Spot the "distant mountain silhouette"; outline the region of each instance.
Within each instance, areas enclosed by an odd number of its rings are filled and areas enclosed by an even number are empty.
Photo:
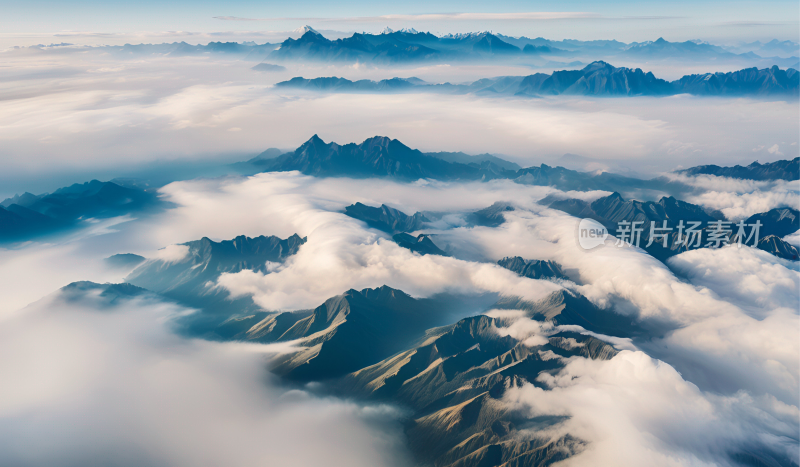
[[[143,257],[135,254],[125,253],[127,254],[116,254],[104,259],[104,261],[109,267],[119,269],[132,268],[140,264],[147,259]]]
[[[638,68],[615,67],[603,61],[596,61],[579,70],[556,71],[551,74],[539,73],[527,76],[507,76],[483,79],[466,84],[431,84],[415,78],[395,78],[378,81],[365,80],[353,81],[336,77],[325,77],[310,79],[298,77],[275,84],[279,88],[298,89],[328,92],[367,92],[372,93],[427,92],[463,94],[468,93],[490,96],[535,96],[558,95],[617,96],[666,96],[685,93],[697,95],[732,96],[757,96],[776,95],[797,96],[800,89],[800,76],[795,69],[782,70],[776,66],[765,69],[750,68],[728,73],[709,73],[698,75],[688,75],[672,82],[668,82]]]
[[[559,264],[553,261],[533,260],[526,260],[521,257],[518,256],[514,257],[508,257],[501,259],[496,263],[500,266],[515,272],[521,276],[536,279],[546,279],[550,278],[557,279],[569,279],[564,274]]]
[[[671,83],[675,92],[699,95],[730,95],[734,96],[747,95],[759,96],[777,94],[798,95],[798,81],[800,77],[796,69],[782,70],[776,66],[766,69],[750,68],[728,73],[719,72],[685,76],[678,80]]]
[[[400,233],[393,236],[393,239],[397,244],[414,252],[423,255],[430,254],[444,256],[449,256],[445,252],[438,247],[431,239],[429,235],[424,234],[420,234],[416,237],[405,233]]]
[[[156,195],[136,188],[124,187],[112,182],[103,182],[94,180],[81,184],[76,184],[59,189],[50,194],[34,195],[30,193],[24,193],[0,202],[0,242],[28,240],[78,226],[82,220],[90,218],[108,218],[138,212],[156,207],[161,204]]]
[[[379,34],[355,33],[349,37],[331,41],[316,31],[306,31],[299,39],[286,39],[267,57],[273,61],[299,60],[306,61],[391,64],[422,61],[438,62],[491,60],[522,61],[525,57],[540,56],[567,58],[579,55],[585,56],[618,57],[627,60],[653,61],[658,60],[707,62],[711,60],[744,63],[764,60],[754,52],[735,53],[722,47],[697,41],[670,42],[662,38],[656,40],[629,44],[612,40],[581,41],[573,40],[554,41],[541,38],[513,37],[487,32],[460,33],[439,36],[410,29],[398,31],[386,30]],[[795,56],[785,59],[774,57],[782,65],[796,60],[797,46],[793,44],[785,47],[760,48],[759,53],[775,53],[770,50],[780,50],[783,55],[794,52]]]
[[[482,163],[486,162],[491,163],[505,170],[509,170],[513,171],[521,169],[519,165],[513,162],[508,161],[496,156],[489,154],[469,155],[462,152],[436,152],[434,153],[424,153],[427,155],[441,159],[448,162],[452,162],[470,165],[477,168],[480,168]]]
[[[763,164],[758,163],[757,161],[745,167],[737,165],[732,167],[722,167],[715,165],[706,165],[694,167],[677,171],[675,172],[690,175],[712,175],[739,179],[758,180],[800,180],[800,156],[790,160],[784,160]]]
[[[321,176],[376,177],[390,177],[408,180],[423,178],[476,180],[482,177],[481,169],[463,164],[451,163],[410,148],[398,141],[385,137],[377,136],[366,140],[360,144],[339,145],[335,143],[326,143],[315,135],[293,152],[282,155],[264,164],[266,171],[284,171],[297,170],[305,174]]]
[[[140,265],[125,278],[127,282],[154,292],[187,306],[202,310],[202,316],[193,316],[188,321],[192,327],[188,332],[202,334],[215,327],[232,314],[261,312],[249,296],[231,300],[229,291],[214,287],[218,278],[224,273],[234,273],[247,270],[269,274],[269,263],[280,263],[297,252],[306,240],[295,234],[286,239],[270,236],[249,237],[239,236],[231,240],[217,242],[204,238],[179,245],[185,248],[185,257],[167,260],[151,259]]]
[[[345,208],[345,213],[349,216],[366,222],[370,227],[378,229],[388,233],[412,232],[421,229],[426,222],[431,222],[421,213],[417,212],[413,216],[409,216],[402,212],[385,205],[382,205],[378,208],[367,206],[361,203],[356,203]]]
[[[276,72],[287,71],[286,67],[279,65],[267,63],[260,63],[250,68],[253,70],[263,72]]]
[[[506,212],[514,211],[514,207],[506,202],[497,202],[488,207],[469,214],[466,219],[470,224],[475,225],[489,227],[496,227],[504,223],[506,220],[503,213]]]
[[[348,62],[360,61],[365,62],[390,63],[452,59],[458,60],[475,59],[512,54],[521,54],[521,50],[490,33],[482,33],[474,36],[455,38],[441,38],[429,33],[398,31],[379,35],[356,33],[346,39],[328,40],[320,34],[310,31],[295,39],[286,39],[269,57],[274,60],[311,60],[329,62],[343,61]]]

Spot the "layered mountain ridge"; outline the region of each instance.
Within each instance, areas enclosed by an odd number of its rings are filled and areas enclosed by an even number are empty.
[[[434,62],[491,60],[522,60],[540,56],[569,58],[579,55],[592,55],[615,56],[644,60],[707,60],[712,59],[734,61],[759,60],[763,57],[751,52],[737,54],[718,46],[693,41],[679,42],[669,42],[662,38],[652,41],[628,44],[613,40],[583,41],[570,40],[552,41],[543,38],[511,37],[486,31],[473,33],[436,35],[411,29],[397,31],[385,30],[381,34],[355,33],[349,37],[331,40],[316,31],[310,30],[297,39],[289,38],[282,42],[278,48],[268,55],[271,60],[284,61],[291,60],[333,62],[353,62],[387,64],[427,61]],[[796,53],[790,58],[771,57],[773,61],[795,63]]]
[[[711,73],[688,75],[674,81],[668,82],[638,68],[615,67],[603,61],[596,61],[579,70],[556,71],[551,74],[539,73],[527,76],[506,76],[494,78],[487,78],[464,84],[443,83],[439,84],[428,83],[416,78],[394,78],[377,81],[365,80],[351,81],[344,78],[326,77],[307,79],[297,77],[276,84],[277,88],[308,90],[322,92],[358,92],[381,93],[406,92],[427,92],[457,94],[471,93],[486,96],[526,96],[530,97],[556,95],[613,96],[669,96],[679,94],[689,94],[707,96],[763,96],[774,95],[797,96],[800,88],[800,76],[795,68],[783,70],[776,66],[764,69],[750,68],[728,73]]]
[[[186,306],[201,309],[201,314],[186,320],[192,326],[187,332],[212,337],[214,329],[232,313],[263,313],[248,296],[231,300],[228,291],[215,287],[217,279],[223,274],[231,274],[245,270],[269,274],[269,263],[278,264],[295,254],[307,240],[295,234],[285,239],[273,236],[246,237],[242,235],[231,240],[216,242],[206,237],[172,247],[181,249],[181,257],[171,257],[167,259],[152,259],[145,262],[132,271],[125,279],[129,283],[152,291]]]
[[[0,204],[0,242],[19,241],[43,236],[76,227],[84,220],[90,218],[108,218],[157,208],[161,203],[155,194],[131,187],[122,186],[116,183],[93,180],[82,184],[76,184],[56,190],[52,193],[36,195],[27,192],[4,200]]]

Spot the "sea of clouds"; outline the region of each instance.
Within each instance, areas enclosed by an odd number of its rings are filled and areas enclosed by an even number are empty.
[[[568,465],[722,465],[744,450],[797,461],[800,436],[799,266],[748,247],[686,252],[663,264],[639,249],[604,246],[591,251],[581,250],[576,238],[577,219],[537,203],[548,195],[593,200],[608,192],[567,193],[505,181],[458,183],[310,178],[294,172],[174,182],[158,190],[174,206],[150,217],[105,219],[51,243],[31,242],[15,249],[0,249],[0,356],[0,405],[0,464],[77,465],[109,461],[122,465],[410,465],[399,423],[404,414],[398,407],[365,405],[314,395],[310,388],[286,388],[264,371],[268,358],[286,347],[214,343],[180,337],[170,331],[171,318],[190,311],[144,296],[110,307],[95,296],[72,302],[56,290],[74,281],[121,282],[127,271],[108,269],[102,259],[116,253],[137,253],[154,260],[181,261],[186,250],[174,245],[204,237],[220,240],[242,235],[307,236],[298,253],[266,274],[247,271],[222,276],[216,285],[236,295],[250,295],[266,310],[309,309],[346,290],[389,285],[421,298],[441,293],[518,295],[534,301],[564,286],[648,324],[652,337],[634,341],[608,338],[624,351],[610,361],[573,360],[559,374],[542,377],[539,389],[530,384],[507,393],[506,402],[524,414],[570,416],[558,429],[588,441],[588,449],[568,461]],[[263,75],[249,69],[255,63],[202,57],[124,59],[96,54],[8,54],[0,98],[0,179],[6,192],[45,191],[93,177],[114,177],[176,159],[188,165],[244,160],[268,147],[294,148],[315,133],[341,144],[383,134],[425,151],[498,152],[526,167],[570,153],[629,166],[654,176],[681,166],[761,162],[798,156],[796,103],[747,99],[705,99],[682,96],[660,99],[506,99],[429,95],[294,95],[277,92],[271,85],[295,75],[385,78],[383,70],[343,67],[293,67],[283,75]],[[798,201],[796,182],[746,182],[714,177],[672,177],[696,189],[685,200],[716,209],[735,219]],[[344,207],[356,202],[376,206],[384,203],[407,212],[450,212],[429,231],[453,256],[419,256],[397,246],[387,235],[343,214]],[[493,263],[506,256],[558,261],[574,280],[558,283],[521,278]],[[500,201],[514,204],[501,227],[469,227],[464,215]],[[428,80],[498,76],[498,70],[425,67],[403,71]],[[504,331],[536,344],[552,329],[512,313],[517,319]]]
[[[218,284],[236,295],[249,294],[265,309],[307,309],[349,289],[389,285],[421,298],[443,292],[470,294],[489,292],[539,299],[562,287],[575,289],[597,303],[643,319],[655,330],[648,340],[610,340],[626,351],[609,361],[572,360],[558,375],[541,377],[548,391],[528,385],[507,394],[507,403],[529,415],[569,415],[569,421],[558,428],[590,443],[569,465],[595,465],[613,460],[616,465],[693,465],[721,463],[744,449],[797,460],[800,383],[798,296],[800,275],[795,264],[748,247],[692,251],[676,256],[665,265],[638,249],[608,245],[586,252],[576,242],[577,219],[536,203],[558,190],[499,181],[484,183],[398,183],[381,180],[319,179],[294,173],[275,173],[256,176],[179,182],[163,187],[161,195],[176,206],[152,217],[119,223],[91,235],[77,236],[62,245],[31,244],[19,250],[0,252],[12,261],[0,265],[0,275],[18,278],[2,287],[4,295],[35,303],[18,311],[7,311],[0,323],[2,354],[16,356],[0,363],[0,376],[6,382],[0,390],[0,432],[6,433],[6,460],[44,463],[59,456],[79,462],[120,453],[135,464],[187,465],[200,458],[233,460],[228,465],[247,465],[257,458],[288,465],[306,465],[334,454],[345,465],[399,465],[406,460],[396,407],[366,407],[280,389],[264,370],[270,352],[287,350],[189,340],[170,334],[167,317],[179,312],[160,302],[138,299],[109,311],[88,299],[74,304],[56,295],[37,301],[43,294],[76,279],[120,281],[124,272],[106,270],[101,258],[111,253],[134,252],[161,261],[182,261],[183,249],[162,247],[199,238],[228,239],[241,234],[309,237],[298,253],[266,275],[249,271],[223,275]],[[451,223],[431,232],[445,245],[462,245],[454,257],[418,256],[394,244],[387,236],[342,213],[344,207],[358,201],[372,205],[384,203],[409,213],[420,211],[452,212]],[[511,255],[559,261],[577,282],[556,283],[522,278],[492,263]],[[516,209],[505,214],[507,222],[496,228],[466,226],[457,219],[497,201],[511,201]],[[520,316],[509,332],[535,345],[548,331],[547,326]],[[560,193],[590,199],[603,193]],[[302,449],[307,442],[320,447],[312,453]],[[48,449],[39,449],[45,432]]]
[[[251,70],[257,62],[218,56],[132,56],[96,51],[77,52],[66,49],[36,53],[0,52],[7,66],[0,69],[4,85],[0,93],[0,158],[7,169],[0,179],[8,197],[16,191],[50,191],[77,178],[122,176],[168,162],[182,162],[187,172],[195,164],[212,161],[227,163],[248,158],[270,147],[293,149],[317,132],[325,141],[358,142],[376,135],[388,136],[425,151],[457,151],[502,154],[525,167],[545,162],[557,163],[563,154],[577,154],[594,162],[587,167],[623,169],[650,176],[669,170],[705,163],[729,164],[797,157],[797,107],[792,101],[678,96],[663,98],[593,98],[560,96],[556,98],[528,99],[423,94],[373,95],[295,93],[272,87],[276,82],[296,77],[340,76],[352,79],[379,79],[416,76],[431,82],[461,82],[501,75],[525,76],[537,71],[522,67],[426,65],[397,69],[339,65],[287,64],[287,71],[274,74]]]

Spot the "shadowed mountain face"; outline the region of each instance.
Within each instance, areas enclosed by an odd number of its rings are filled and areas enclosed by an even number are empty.
[[[744,221],[748,224],[755,224],[757,220],[762,224],[761,231],[763,235],[773,235],[781,237],[791,234],[800,230],[800,211],[790,208],[776,208],[764,213],[755,214]]]
[[[376,289],[350,290],[341,295],[330,299],[312,311],[279,313],[267,316],[236,335],[237,339],[265,342],[277,342],[298,340],[297,345],[304,348],[300,352],[276,358],[272,370],[291,379],[308,381],[337,377],[375,363],[408,347],[429,328],[447,323],[454,312],[453,308],[435,299],[415,299],[401,291],[384,286]]]
[[[386,137],[373,137],[360,144],[351,143],[341,146],[335,143],[326,143],[315,135],[292,153],[285,154],[275,159],[265,170],[270,171],[284,171],[297,170],[307,175],[326,176],[371,177],[390,177],[408,180],[416,180],[422,178],[455,179],[477,180],[481,177],[480,170],[463,164],[449,163],[437,158],[426,155],[417,150],[411,149],[400,142]]]
[[[505,221],[504,213],[514,211],[514,207],[510,203],[504,202],[497,202],[488,207],[469,214],[466,219],[470,224],[488,227],[496,227],[504,223]]]
[[[755,162],[745,167],[737,165],[733,167],[722,167],[714,165],[706,165],[694,167],[676,172],[688,175],[713,175],[738,179],[757,180],[796,180],[800,179],[800,157],[789,160],[776,161],[772,163],[762,164]]]
[[[365,80],[353,81],[336,77],[324,77],[309,79],[298,77],[275,84],[279,88],[329,92],[366,92],[371,93],[426,92],[457,94],[472,93],[487,96],[537,96],[560,95],[613,96],[664,96],[682,94],[725,96],[757,96],[774,95],[797,96],[800,89],[800,76],[795,69],[782,70],[775,66],[765,69],[750,68],[728,73],[711,73],[685,76],[676,81],[668,82],[638,68],[615,67],[603,61],[596,61],[579,70],[568,70],[556,71],[551,74],[539,73],[527,76],[508,76],[481,79],[468,84],[428,83],[416,78],[395,78],[376,81]]]
[[[420,234],[416,237],[405,233],[399,233],[393,236],[393,240],[399,245],[421,255],[431,254],[445,256],[449,256],[446,252],[440,249],[431,239],[429,235],[424,234]]]
[[[389,233],[412,232],[421,229],[425,223],[430,222],[422,213],[418,212],[411,216],[409,216],[399,210],[383,205],[378,208],[367,206],[359,202],[345,208],[345,214],[356,219],[364,221],[371,227]]]
[[[625,337],[633,337],[641,332],[640,328],[635,323],[636,318],[618,314],[611,310],[602,309],[592,303],[579,293],[563,289],[553,293],[539,301],[535,302],[524,301],[514,297],[504,297],[495,304],[493,308],[502,309],[524,310],[529,318],[539,321],[551,322],[556,325],[578,325],[587,330],[601,334]]]
[[[780,238],[774,235],[769,235],[760,239],[757,246],[760,249],[768,252],[777,257],[793,261],[798,261],[800,258],[800,251],[794,246],[786,242]]]
[[[496,263],[500,266],[515,272],[521,276],[533,279],[545,279],[550,278],[567,280],[568,278],[563,273],[559,264],[553,261],[531,260],[526,260],[518,256],[516,257],[508,257],[501,259]]]
[[[575,332],[554,330],[552,335],[536,342],[513,338],[500,330],[511,322],[483,315],[474,316],[443,326],[452,315],[442,303],[432,299],[414,299],[401,291],[384,286],[376,289],[352,290],[328,300],[314,310],[273,314],[244,326],[231,322],[225,325],[238,326],[239,332],[231,338],[262,342],[296,342],[297,352],[276,357],[271,364],[272,371],[289,379],[301,382],[327,380],[329,389],[342,396],[396,403],[409,408],[413,414],[407,426],[409,446],[421,463],[446,466],[519,465],[547,465],[553,461],[566,458],[583,449],[585,443],[568,435],[554,439],[535,436],[521,439],[520,428],[535,426],[540,430],[559,425],[564,417],[547,417],[530,420],[504,403],[501,398],[507,389],[528,382],[534,383],[542,372],[555,372],[564,367],[570,357],[610,359],[618,352],[601,340]],[[623,335],[632,335],[631,318],[597,308],[580,295],[563,290],[536,302],[525,302],[509,297],[493,308],[502,308],[502,303],[524,310],[530,317],[555,324],[583,325],[595,332],[619,331]]]
[[[781,70],[776,66],[766,69],[750,68],[728,73],[719,72],[685,76],[671,84],[675,92],[699,95],[751,95],[760,96],[774,94],[798,95],[798,81],[800,77],[796,69]]]
[[[414,33],[401,31],[378,35],[354,33],[351,37],[332,41],[313,31],[308,31],[298,39],[286,39],[277,50],[270,54],[270,58],[276,60],[310,60],[330,62],[344,61],[355,62],[395,63],[449,59],[474,59],[522,53],[519,48],[505,42],[498,37],[489,33],[483,33],[479,35],[459,38],[440,38],[429,33]]]
[[[720,212],[706,209],[671,197],[663,197],[657,202],[645,202],[623,199],[618,192],[606,197],[598,199],[591,203],[576,199],[550,201],[546,199],[542,201],[551,208],[560,210],[579,218],[590,218],[596,220],[605,226],[611,234],[618,236],[619,222],[643,222],[640,247],[656,258],[662,261],[689,249],[686,245],[676,245],[678,233],[674,229],[681,220],[685,223],[698,221],[702,223],[700,228],[707,228],[707,223],[726,219]],[[754,225],[758,220],[762,224],[759,230],[759,242],[757,247],[783,258],[791,259],[793,255],[793,247],[779,238],[797,231],[800,227],[800,212],[790,208],[778,208],[767,212],[754,215],[744,221],[748,225]],[[669,235],[666,249],[661,238],[647,246],[651,228],[651,222],[655,222],[657,228],[662,226],[663,221],[667,221],[667,226],[674,228]],[[730,242],[734,241],[737,227],[731,222],[732,234],[725,236]],[[762,244],[762,240],[772,235],[774,239]],[[703,240],[699,247],[706,247],[707,243]]]
[[[278,356],[270,362],[272,371],[288,379],[301,382],[326,380],[326,388],[333,393],[363,400],[392,402],[408,409],[411,416],[405,428],[409,447],[421,465],[477,467],[484,466],[544,466],[569,457],[586,448],[585,442],[569,434],[554,437],[538,432],[559,426],[566,417],[530,417],[503,401],[504,391],[527,382],[536,384],[540,374],[558,372],[573,358],[610,359],[618,352],[602,340],[577,332],[556,330],[534,341],[508,336],[502,329],[511,322],[483,315],[461,319],[452,324],[456,307],[449,299],[414,299],[401,291],[384,286],[375,289],[351,290],[327,300],[317,308],[303,312],[272,314],[228,338],[261,342],[296,342],[296,352]],[[62,289],[63,299],[73,301],[89,300],[101,310],[113,312],[116,305],[130,299],[158,300],[157,296],[148,290],[128,284],[99,284],[78,281]],[[561,315],[577,315],[583,305],[569,300],[543,300],[546,304],[562,307],[554,312],[546,306],[538,312],[553,322]]]
[[[213,286],[222,273],[235,273],[246,269],[262,273],[269,273],[269,263],[280,263],[295,253],[307,239],[294,235],[284,240],[274,236],[262,236],[254,238],[240,236],[228,241],[215,242],[206,238],[177,246],[184,249],[184,257],[167,260],[149,260],[134,270],[125,280],[132,284],[153,291],[187,306],[202,309],[202,316],[190,316],[191,332],[204,333],[209,326],[214,327],[231,315],[237,313],[261,311],[248,296],[231,300],[227,291]]]
[[[583,448],[583,442],[570,436],[554,439],[547,437],[521,437],[519,429],[525,427],[541,430],[554,427],[563,421],[564,417],[547,417],[531,420],[513,411],[501,399],[506,390],[526,382],[534,383],[539,374],[556,372],[566,364],[566,358],[574,356],[596,359],[610,359],[618,353],[611,346],[595,338],[572,332],[558,332],[541,342],[526,344],[499,331],[505,324],[503,320],[481,315],[464,319],[452,325],[428,330],[414,346],[374,364],[346,375],[335,383],[338,392],[374,400],[398,402],[412,409],[413,415],[407,427],[409,446],[421,464],[443,466],[494,466],[521,465],[542,466],[569,457]]]
[[[677,196],[694,191],[691,186],[663,177],[647,180],[614,174],[609,172],[597,173],[581,172],[560,167],[552,167],[546,164],[513,170],[510,162],[499,160],[496,164],[493,157],[481,157],[480,163],[464,161],[464,157],[474,157],[455,153],[424,153],[410,148],[396,140],[377,136],[366,140],[360,144],[351,143],[344,145],[324,142],[316,135],[294,151],[276,157],[277,150],[271,150],[266,154],[240,164],[242,173],[249,173],[296,170],[308,175],[358,178],[373,177],[383,177],[406,181],[417,180],[421,178],[446,181],[486,181],[500,179],[507,179],[520,184],[555,187],[563,191],[581,191],[600,190],[612,192],[660,192]],[[685,171],[690,175],[703,173],[703,166]],[[772,165],[797,165],[796,161],[781,161]]]
[[[82,220],[90,218],[108,218],[142,211],[159,206],[159,201],[156,195],[139,189],[124,187],[114,183],[94,180],[83,184],[76,184],[57,190],[50,194],[35,195],[27,193],[9,198],[0,203],[0,242],[25,240],[53,233],[77,226]]]
[[[643,95],[666,95],[672,93],[671,85],[666,81],[656,78],[651,72],[645,73],[640,69],[616,68],[604,62],[594,62],[581,70],[569,71],[556,71],[552,75],[536,74],[524,78],[515,94],[520,95],[553,95],[562,94],[622,96]]]
[[[646,181],[605,173],[597,176],[566,169],[562,167],[552,167],[545,165],[516,170],[508,170],[490,160],[482,160],[480,164],[452,162],[409,148],[397,140],[378,136],[366,140],[360,144],[350,143],[343,146],[333,142],[327,144],[315,135],[296,150],[274,158],[259,159],[249,165],[255,167],[256,162],[260,171],[287,171],[296,170],[308,175],[321,176],[335,176],[359,178],[370,177],[386,177],[408,181],[424,178],[449,181],[454,180],[472,181],[477,180],[508,179],[524,184],[554,186],[564,190],[608,190],[612,187],[626,186],[630,188],[661,187],[665,182]]]
[[[334,40],[329,40],[316,31],[309,30],[298,39],[287,39],[267,57],[272,61],[296,60],[305,61],[393,64],[424,61],[429,62],[471,61],[490,60],[521,61],[532,56],[547,56],[565,58],[578,56],[624,57],[629,60],[685,60],[704,61],[715,60],[751,63],[760,61],[761,57],[752,52],[736,54],[716,45],[693,42],[670,42],[660,38],[655,41],[627,44],[613,40],[581,41],[573,40],[553,41],[542,38],[512,37],[486,32],[463,33],[438,36],[413,30],[385,31],[380,34],[355,33],[350,37]],[[772,58],[781,64],[796,63],[796,56],[786,59]],[[786,50],[796,50],[796,43],[789,43]]]
[[[576,199],[560,200],[548,204],[550,208],[560,210],[579,218],[590,218],[596,220],[602,224],[613,234],[617,232],[619,222],[643,222],[640,246],[657,259],[663,261],[688,249],[686,245],[676,245],[677,233],[673,230],[681,220],[685,223],[699,221],[704,226],[709,222],[724,220],[724,216],[716,211],[707,212],[703,207],[669,197],[663,197],[657,202],[644,202],[633,200],[625,200],[618,192],[606,197],[600,198],[591,203]],[[651,222],[655,222],[657,227],[661,227],[666,220],[669,226],[674,228],[668,239],[666,249],[663,245],[663,240],[655,242],[648,247],[646,245],[650,236]]]

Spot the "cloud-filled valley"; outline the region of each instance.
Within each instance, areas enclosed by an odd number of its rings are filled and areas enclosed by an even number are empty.
[[[572,360],[558,374],[540,376],[544,389],[524,384],[502,396],[516,412],[530,417],[567,416],[568,420],[534,436],[575,436],[589,444],[571,457],[570,464],[591,465],[609,458],[621,464],[685,462],[705,462],[742,452],[767,454],[780,461],[797,456],[790,440],[797,439],[798,362],[796,296],[800,276],[795,265],[750,247],[692,251],[679,255],[665,265],[638,250],[607,245],[596,251],[582,251],[573,238],[577,219],[536,203],[559,190],[500,181],[485,183],[412,183],[309,177],[289,172],[241,178],[179,182],[164,187],[160,193],[176,207],[117,227],[117,233],[106,233],[119,252],[135,252],[158,261],[183,262],[185,249],[169,253],[158,248],[206,236],[219,239],[266,234],[285,238],[294,233],[309,238],[296,254],[266,274],[246,270],[221,276],[217,285],[237,294],[251,295],[264,309],[309,309],[346,290],[388,285],[421,298],[448,292],[460,295],[492,293],[537,301],[563,286],[581,293],[603,308],[613,308],[653,328],[660,338],[632,339],[639,351],[623,353],[608,362]],[[347,465],[375,462],[387,466],[386,449],[403,449],[399,438],[366,436],[364,424],[381,423],[390,434],[401,409],[358,407],[334,400],[298,399],[270,408],[270,396],[253,395],[254,372],[264,371],[264,360],[231,345],[182,340],[158,324],[173,306],[136,298],[109,311],[91,309],[97,293],[73,303],[58,295],[32,305],[2,323],[4,331],[14,333],[18,326],[34,326],[41,337],[79,352],[112,352],[94,366],[115,365],[113,371],[134,371],[133,385],[145,384],[145,395],[167,383],[162,372],[182,374],[181,384],[204,387],[203,391],[178,405],[179,389],[159,393],[155,403],[173,407],[167,413],[189,426],[206,423],[188,415],[194,401],[205,405],[208,418],[222,416],[251,434],[239,439],[236,459],[255,459],[261,449],[247,438],[259,432],[280,444],[280,436],[259,415],[278,411],[274,416],[327,432],[325,420],[352,419],[338,447],[367,442]],[[485,263],[429,255],[421,256],[397,246],[390,238],[341,213],[344,207],[358,200],[369,205],[387,202],[408,212],[453,212],[451,222],[431,231],[443,244],[472,245]],[[101,408],[105,397],[126,397],[94,376],[101,370],[65,367],[63,372],[91,372],[84,378],[71,377],[82,393],[98,391],[98,401],[86,406],[71,391],[26,395],[26,384],[43,376],[36,372],[6,388],[6,413],[46,409],[61,400],[65,407],[84,407],[90,412],[104,411],[108,416],[86,420],[87,431],[119,419],[127,425],[176,422],[149,418],[152,410],[134,414]],[[575,282],[557,283],[520,277],[491,263],[511,254],[557,261]],[[76,462],[107,449],[116,454],[132,447],[115,436],[131,436],[152,447],[151,434],[111,431],[90,451],[80,445],[53,449],[52,453],[75,455]],[[516,210],[504,214],[505,222],[499,227],[463,226],[464,214],[502,200],[512,200]],[[174,466],[192,462],[193,456],[229,456],[211,445],[199,452],[171,441],[155,458]],[[27,356],[31,368],[40,369],[42,347],[23,338],[4,340],[8,352]],[[234,372],[218,391],[241,393],[243,403],[221,402],[215,385],[204,383],[217,371]],[[8,430],[42,430],[13,417],[5,417]],[[33,258],[52,247],[32,244],[16,253]],[[718,434],[703,442],[685,432],[689,429]],[[534,345],[542,323],[529,334],[511,334]],[[70,249],[77,253],[92,239],[79,237]],[[177,350],[178,354],[155,367],[152,359]],[[617,456],[622,442],[637,446],[623,458]],[[118,336],[116,319],[128,322],[125,336]],[[134,450],[127,454],[134,462],[148,462]],[[71,412],[54,411],[48,416],[69,418]],[[80,354],[62,356],[69,361],[85,361]],[[641,412],[650,404],[671,409]],[[27,261],[33,275],[44,266]],[[571,193],[591,200],[603,194]],[[128,352],[124,366],[113,357]],[[663,387],[655,402],[652,387]],[[284,455],[270,450],[270,460]],[[520,327],[531,318],[517,317]],[[305,463],[287,452],[286,459]],[[11,436],[20,443],[36,441]],[[44,386],[60,387],[58,379]]]
[[[3,142],[3,155],[18,175],[3,182],[17,191],[30,190],[38,173],[51,172],[64,185],[83,175],[110,178],[145,172],[157,162],[159,168],[172,161],[189,174],[192,160],[226,163],[242,160],[269,147],[294,148],[316,131],[323,139],[342,142],[357,141],[383,134],[424,150],[502,153],[524,167],[541,160],[556,164],[565,153],[589,158],[597,169],[624,165],[640,173],[654,174],[699,162],[703,163],[767,161],[798,156],[793,102],[740,99],[701,99],[684,96],[627,100],[568,97],[537,99],[491,99],[479,97],[398,95],[296,96],[271,88],[274,83],[297,74],[327,76],[340,73],[351,78],[382,78],[384,71],[339,65],[292,65],[283,78],[253,71],[251,62],[211,57],[148,58],[127,60],[89,53],[76,59],[71,55],[9,56],[13,67],[2,72],[8,79],[0,109],[0,138]],[[493,73],[487,66],[474,71],[468,66],[424,66],[408,70],[408,75],[438,82],[473,72],[474,80]],[[42,186],[44,192],[58,186]],[[670,156],[659,163],[660,154]],[[326,116],[336,113],[335,122]]]

